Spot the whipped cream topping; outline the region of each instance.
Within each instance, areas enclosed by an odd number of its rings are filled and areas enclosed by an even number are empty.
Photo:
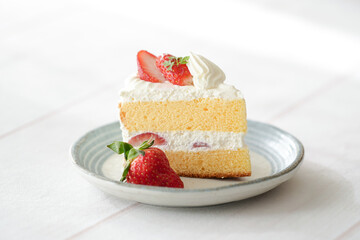
[[[193,82],[195,87],[201,89],[209,89],[216,88],[225,81],[225,75],[223,71],[215,64],[206,58],[198,54],[190,52],[190,57],[187,65],[190,72],[193,77]]]
[[[191,100],[201,98],[219,98],[229,100],[240,99],[244,98],[243,97],[242,93],[237,89],[234,86],[222,83],[215,88],[207,89],[200,89],[194,86],[182,86],[174,85],[169,82],[159,83],[154,83],[145,81],[140,79],[137,75],[133,75],[126,80],[126,85],[120,92],[120,101],[123,102],[151,101],[170,101]]]
[[[234,150],[245,147],[244,140],[243,140],[245,133],[222,132],[210,131],[168,131],[164,132],[152,132],[162,137],[167,141],[167,145],[159,145],[155,146],[164,150],[175,151],[198,151],[221,150]],[[123,128],[122,131],[123,141],[129,141],[133,137],[144,132],[130,132]],[[200,144],[205,143],[207,144],[207,147],[193,147],[196,143]]]

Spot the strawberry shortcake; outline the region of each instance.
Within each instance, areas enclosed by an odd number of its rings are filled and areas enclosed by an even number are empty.
[[[154,140],[154,146],[164,151],[169,161],[171,168],[180,176],[208,178],[223,178],[251,176],[251,169],[249,151],[244,142],[244,136],[247,130],[246,109],[245,101],[241,92],[233,86],[225,83],[225,74],[218,66],[203,56],[193,53],[183,57],[178,57],[168,54],[157,56],[143,50],[138,52],[137,57],[138,72],[128,79],[127,84],[120,92],[120,121],[123,140],[134,146],[139,146],[145,141]]]

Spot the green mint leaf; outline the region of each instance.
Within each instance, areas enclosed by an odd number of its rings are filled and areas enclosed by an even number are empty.
[[[115,152],[119,154],[125,154],[125,158],[126,160],[128,156],[128,152],[133,148],[133,146],[125,142],[117,141],[115,141],[111,144],[106,146]]]
[[[189,60],[190,57],[188,56],[183,57],[167,56],[168,60],[163,62],[164,67],[166,67],[168,71],[171,71],[173,66],[174,66],[175,63],[177,67],[179,65],[182,64],[187,64]]]
[[[174,64],[173,62],[167,69],[169,71],[171,71]]]
[[[191,56],[186,56],[181,58],[180,57],[179,62],[181,64],[187,64],[190,57]]]
[[[164,61],[163,65],[168,68],[166,69],[169,70],[169,71],[173,69],[172,68],[174,64],[174,61],[173,63],[170,59],[170,61]]]

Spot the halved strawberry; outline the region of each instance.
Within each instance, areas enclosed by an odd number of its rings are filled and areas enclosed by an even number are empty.
[[[142,133],[131,138],[128,142],[130,144],[134,146],[138,146],[140,145],[145,141],[149,140],[154,140],[154,146],[159,145],[166,145],[167,143],[165,139],[154,133],[148,132],[144,133]]]
[[[176,85],[184,86],[189,85],[193,85],[193,78],[186,64],[189,58],[190,57],[175,57],[169,54],[165,54],[162,56],[157,57],[156,62],[156,66],[158,67],[165,78],[167,80],[173,84]]]
[[[144,50],[142,50],[138,52],[137,56],[138,72],[139,78],[145,81],[153,82],[157,83],[158,82],[165,82],[166,80],[159,69],[156,66],[156,56]]]

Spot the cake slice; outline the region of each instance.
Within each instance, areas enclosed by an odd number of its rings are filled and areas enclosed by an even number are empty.
[[[185,58],[176,58],[170,55],[165,55],[157,57],[145,51],[139,51],[138,56],[138,73],[128,79],[127,87],[120,92],[121,99],[119,104],[120,118],[123,140],[135,145],[149,139],[155,139],[155,146],[164,150],[171,166],[179,176],[210,178],[223,178],[251,176],[251,169],[249,151],[244,142],[244,136],[247,130],[246,111],[245,101],[240,91],[228,84],[224,84],[225,76],[221,69],[209,60],[199,55],[193,54]]]

